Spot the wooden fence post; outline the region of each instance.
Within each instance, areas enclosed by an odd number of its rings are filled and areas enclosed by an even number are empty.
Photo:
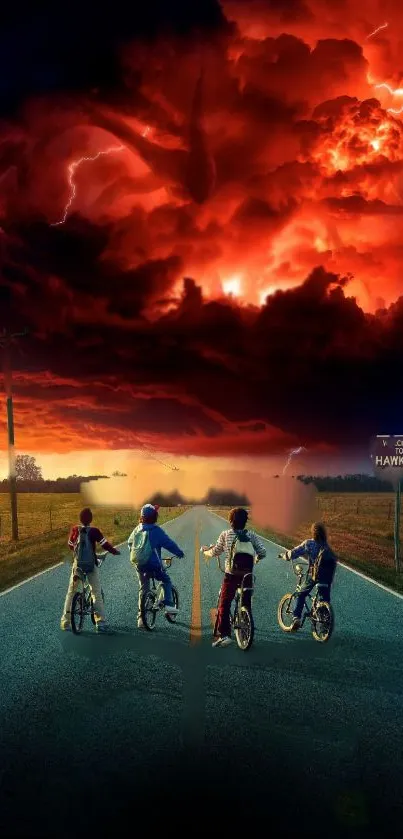
[[[50,527],[50,531],[52,531],[52,509],[50,506],[49,511]]]
[[[392,506],[392,502],[389,502],[388,513],[388,520],[390,520],[391,516]]]

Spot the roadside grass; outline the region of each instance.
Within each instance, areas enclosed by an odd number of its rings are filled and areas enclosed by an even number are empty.
[[[83,505],[81,494],[54,494],[24,493],[19,496],[19,518],[24,525],[21,529],[21,537],[18,542],[10,542],[10,534],[0,541],[0,592],[43,570],[62,561],[70,559],[71,555],[67,543],[70,527],[78,521],[78,514]],[[138,521],[139,511],[131,509],[110,509],[93,505],[94,525],[98,526],[108,540],[114,545],[124,542]],[[162,524],[182,514],[188,507],[160,507],[158,523]],[[42,521],[48,512],[50,498],[55,512],[53,531],[41,532]],[[8,495],[0,493],[0,510],[4,510],[6,501],[8,507]]]
[[[329,541],[342,562],[403,594],[403,574],[396,572],[394,554],[394,495],[387,493],[318,493],[317,499],[318,509],[317,518],[328,527]],[[250,526],[266,538],[286,548],[294,547],[309,536],[310,521],[305,523],[293,533],[281,533],[273,527],[262,528],[250,519]],[[227,519],[230,507],[210,509]],[[401,517],[400,530],[403,536],[403,517]]]

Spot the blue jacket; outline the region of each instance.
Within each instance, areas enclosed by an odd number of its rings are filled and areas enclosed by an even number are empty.
[[[140,523],[133,531],[128,540],[129,549],[131,549],[133,540],[134,533],[140,530],[145,530],[149,532],[149,536],[151,547],[155,550],[158,557],[158,564],[161,564],[161,549],[163,548],[179,558],[183,558],[184,554],[177,544],[169,537],[163,529],[156,524],[150,524]],[[152,559],[150,563],[154,564]]]
[[[322,547],[324,547],[324,544],[312,539],[308,539],[293,549],[287,551],[287,557],[294,560],[300,557],[305,557],[308,561],[308,574],[311,574],[313,566]],[[325,546],[327,546],[326,542]]]

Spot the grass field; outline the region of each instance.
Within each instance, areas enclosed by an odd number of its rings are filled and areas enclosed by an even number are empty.
[[[78,521],[78,514],[83,505],[81,494],[59,494],[21,493],[18,499],[19,523],[19,542],[11,543],[11,530],[8,494],[0,493],[0,516],[2,523],[2,530],[0,542],[0,591],[5,589],[46,568],[72,556],[66,544],[70,527]],[[94,522],[113,545],[125,541],[138,520],[138,512],[131,509],[112,509],[98,508],[92,504]],[[166,507],[159,510],[159,524],[181,515],[186,508],[181,507]],[[49,530],[50,522],[49,509],[52,505],[52,531]]]
[[[403,574],[396,574],[394,558],[394,495],[386,493],[320,493],[317,498],[318,506],[317,518],[327,526],[330,542],[341,561],[362,571],[377,580],[403,593]],[[310,521],[293,533],[284,534],[270,528],[263,529],[256,527],[266,537],[288,548],[296,545],[309,535]],[[227,517],[230,508],[220,509],[214,508],[215,512]],[[401,515],[400,528],[403,541],[403,519]]]

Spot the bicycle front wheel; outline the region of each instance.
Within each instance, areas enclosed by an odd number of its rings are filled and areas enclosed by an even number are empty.
[[[334,613],[332,607],[329,603],[322,601],[317,604],[315,611],[316,617],[312,619],[312,634],[314,639],[319,642],[324,643],[330,639],[334,628]]]
[[[290,632],[291,630],[294,618],[293,613],[293,594],[287,593],[282,598],[279,603],[278,608],[277,616],[279,625],[283,631]]]
[[[71,609],[71,624],[72,630],[74,634],[79,634],[82,629],[84,618],[84,596],[82,592],[77,592],[73,598]]]
[[[177,590],[175,587],[172,587],[173,604],[175,608],[179,609],[179,598]],[[170,614],[166,614],[166,618],[168,622],[173,623],[175,623],[177,616],[178,615]]]
[[[249,650],[253,642],[254,634],[254,623],[252,613],[247,607],[243,606],[236,609],[234,617],[234,633],[238,647],[243,651]]]
[[[156,596],[154,592],[148,590],[142,598],[141,605],[141,615],[143,623],[145,627],[148,631],[152,631],[154,629],[156,618],[156,613],[155,604]]]

